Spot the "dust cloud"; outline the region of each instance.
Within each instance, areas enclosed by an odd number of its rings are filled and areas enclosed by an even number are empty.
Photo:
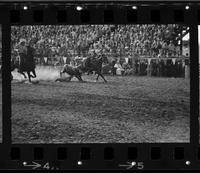
[[[58,78],[60,77],[60,72],[62,68],[62,67],[45,66],[37,66],[35,70],[36,72],[37,77],[31,79],[32,81],[36,80],[45,81],[54,81]],[[16,71],[18,70],[17,69],[12,72],[13,78],[14,80],[18,80],[20,81],[24,80],[24,76]],[[68,75],[67,74],[63,74],[63,77],[68,77]],[[25,74],[27,77],[28,80],[28,76],[26,72]]]

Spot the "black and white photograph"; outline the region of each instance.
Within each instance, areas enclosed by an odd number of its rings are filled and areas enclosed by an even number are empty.
[[[199,52],[198,50],[199,56],[198,58],[199,62],[199,78],[200,76],[200,24],[198,27],[198,44]],[[198,120],[199,120],[199,144],[200,142],[200,116]],[[200,92],[199,94],[199,112],[200,110]],[[200,89],[200,84],[199,86],[199,91]],[[199,81],[200,83],[200,80]]]
[[[12,143],[50,144],[65,143],[190,143],[190,137],[190,35],[188,26],[175,24],[162,25],[148,24],[138,24],[136,25],[33,25],[11,26],[11,85],[12,113],[11,117],[12,127]]]
[[[2,75],[1,71],[2,63],[2,37],[1,24],[0,27],[0,143],[2,143],[2,132],[3,130],[2,127],[3,129],[2,124]]]

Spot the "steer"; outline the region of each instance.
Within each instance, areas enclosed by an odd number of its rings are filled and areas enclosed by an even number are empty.
[[[69,76],[69,81],[75,76],[79,81],[83,81],[81,77],[81,72],[82,74],[81,67],[80,66],[76,67],[70,66],[72,65],[65,64],[63,68],[60,73],[60,77],[62,78],[62,74],[65,73],[66,73],[71,76]],[[56,81],[58,81],[57,79]]]

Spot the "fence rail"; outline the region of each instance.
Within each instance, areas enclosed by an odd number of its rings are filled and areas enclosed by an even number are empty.
[[[136,57],[125,57],[127,56],[117,57],[117,58],[113,56],[108,56],[108,59],[116,60],[120,60],[125,61],[125,59],[128,59],[126,58],[133,60],[140,60],[138,61],[147,60],[149,63],[152,60],[158,60],[158,61],[162,60],[167,61],[167,60],[184,61],[187,63],[189,63],[190,59],[189,57],[183,57],[185,56],[179,57],[150,57],[146,56]],[[75,57],[66,57],[59,56],[55,57],[35,57],[36,63],[42,65],[42,64],[45,65],[55,65],[55,63],[59,62],[59,64],[63,65],[67,62],[64,61],[68,61],[68,63],[72,60],[76,60],[76,59]],[[78,59],[84,58],[82,57],[78,58],[77,59]]]
[[[182,77],[189,78],[189,67],[190,65],[189,58],[185,57],[155,58],[143,57],[139,57],[141,58],[128,58],[131,60],[126,63],[129,64],[129,68],[127,68],[123,67],[126,75],[138,75],[142,76],[145,75],[149,76],[170,77]],[[36,64],[40,65],[49,66],[61,66],[65,64],[65,63],[69,64],[70,62],[71,61],[65,62],[64,63],[64,59],[61,57],[58,59],[56,59],[44,57],[45,58],[36,58]],[[113,67],[109,64],[103,68],[103,73],[105,74],[109,74],[113,73]],[[158,60],[159,61],[154,61],[154,60]]]

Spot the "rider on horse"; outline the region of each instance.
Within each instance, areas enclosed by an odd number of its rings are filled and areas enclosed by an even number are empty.
[[[25,65],[26,57],[27,53],[26,40],[25,39],[21,39],[19,45],[19,51],[18,49],[20,59],[19,64],[19,71],[23,72],[23,69]]]
[[[33,38],[32,40],[30,40],[28,45],[27,46],[27,59],[29,63],[28,64],[29,67],[31,68],[35,68],[35,60],[34,59],[35,51],[34,47],[35,41]]]
[[[26,40],[25,39],[21,39],[19,45],[19,57],[20,55],[19,70],[22,71],[23,71],[30,68],[35,68],[35,65],[34,58],[35,51],[34,46],[33,48],[35,42],[34,39],[32,39],[28,42],[30,43],[26,43]]]
[[[33,48],[33,44],[35,44],[35,40],[33,39],[30,40],[28,44],[26,44],[26,40],[25,39],[21,39],[19,44],[18,47],[19,60],[17,64],[16,62],[18,61],[13,60],[11,65],[12,65],[11,71],[12,71],[16,68],[18,68],[18,72],[24,76],[25,79],[26,77],[26,76],[24,72],[27,72],[29,79],[30,83],[31,81],[31,77],[34,78],[36,77],[35,68],[35,63],[34,59],[35,49]],[[30,74],[32,71],[33,75]]]
[[[93,70],[92,65],[92,61],[96,59],[97,58],[97,54],[96,54],[95,50],[92,50],[92,52],[90,52],[88,60],[86,65],[88,69],[88,76],[91,72],[92,74],[92,68]]]

